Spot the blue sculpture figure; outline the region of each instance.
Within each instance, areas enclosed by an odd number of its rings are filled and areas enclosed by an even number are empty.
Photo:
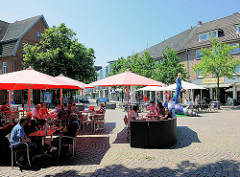
[[[176,91],[175,95],[172,99],[173,102],[174,100],[175,104],[178,104],[179,102],[179,96],[181,92],[182,89],[183,91],[183,88],[181,84],[181,79],[180,81],[181,77],[181,73],[179,73],[177,78],[176,81]]]

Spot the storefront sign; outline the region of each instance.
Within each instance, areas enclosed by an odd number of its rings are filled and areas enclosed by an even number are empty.
[[[203,79],[202,82],[204,84],[217,83],[217,78],[214,78],[210,79]],[[224,83],[224,78],[219,78],[219,83]]]

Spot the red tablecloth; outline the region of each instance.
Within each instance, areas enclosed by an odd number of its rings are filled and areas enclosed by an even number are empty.
[[[57,129],[48,129],[47,131],[47,135],[46,132],[43,130],[39,130],[31,133],[27,136],[40,136],[38,137],[48,136],[52,135],[55,131],[56,132]]]

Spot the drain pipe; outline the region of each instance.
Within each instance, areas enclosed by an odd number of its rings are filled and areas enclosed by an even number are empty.
[[[185,49],[187,56],[187,61],[188,75],[188,79],[189,77],[188,82],[190,80],[189,67],[189,54],[187,49]]]

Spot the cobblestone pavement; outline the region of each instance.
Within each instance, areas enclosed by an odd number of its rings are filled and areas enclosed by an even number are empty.
[[[131,148],[126,137],[126,132],[124,128],[123,117],[125,113],[121,110],[107,110],[105,131],[98,131],[94,133],[87,128],[78,134],[77,151],[75,158],[69,152],[59,160],[47,157],[41,159],[37,159],[33,169],[26,169],[22,171],[16,166],[12,169],[9,162],[1,158],[0,176],[100,176],[192,176],[240,176],[240,110],[234,110],[228,109],[222,110],[216,113],[202,113],[200,117],[193,118],[183,117],[178,118],[177,123],[177,144],[170,148],[166,149],[151,149]]]

